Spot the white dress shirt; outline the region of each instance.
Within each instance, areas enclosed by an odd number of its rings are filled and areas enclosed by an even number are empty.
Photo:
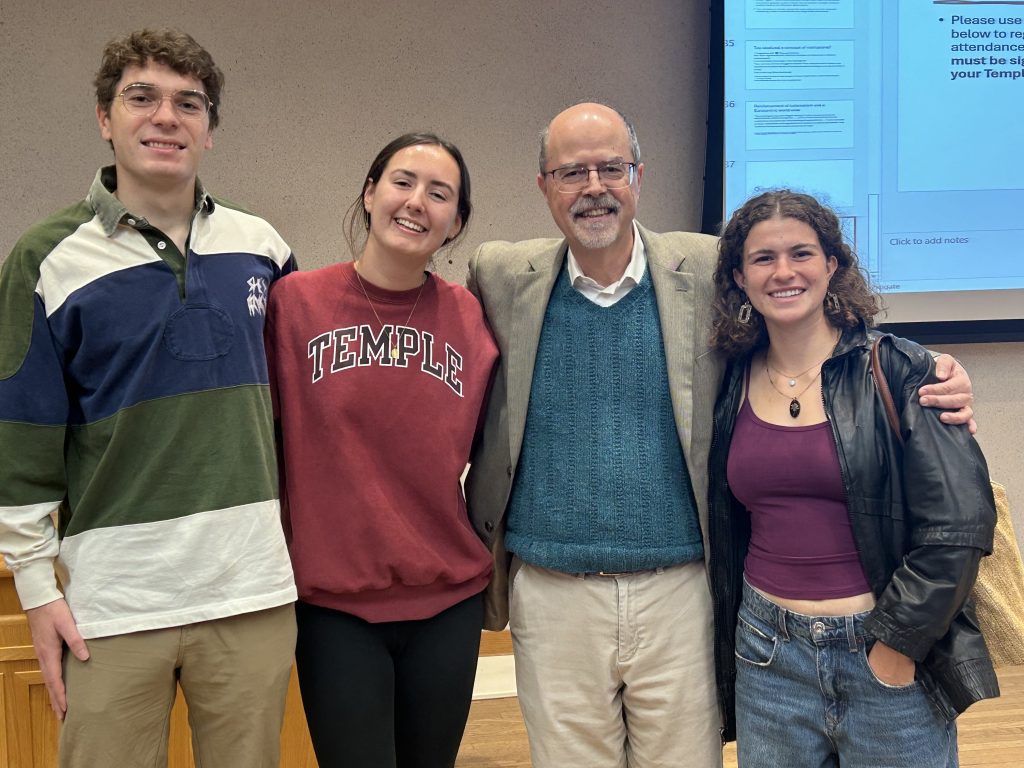
[[[634,221],[633,222],[634,242],[630,260],[622,276],[616,281],[604,287],[584,274],[571,250],[568,251],[567,267],[572,286],[589,300],[603,307],[612,306],[629,293],[643,277],[647,263],[645,246]]]

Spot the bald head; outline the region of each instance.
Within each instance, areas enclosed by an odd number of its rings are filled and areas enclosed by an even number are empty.
[[[539,167],[542,174],[549,170],[547,166],[552,153],[552,141],[557,143],[564,140],[566,136],[590,129],[601,129],[606,133],[613,129],[622,131],[632,156],[628,159],[637,164],[641,162],[640,152],[635,127],[628,117],[613,107],[595,102],[584,102],[572,106],[558,114],[541,132]]]

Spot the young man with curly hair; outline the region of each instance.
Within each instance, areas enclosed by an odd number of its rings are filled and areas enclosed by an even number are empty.
[[[223,767],[277,766],[282,718],[294,647],[294,583],[280,522],[271,409],[262,332],[268,288],[295,264],[286,242],[263,220],[210,196],[196,176],[218,121],[223,75],[206,50],[182,32],[141,30],[108,43],[95,81],[100,134],[113,148],[114,164],[99,170],[85,199],[33,226],[18,242],[0,272],[0,546],[13,574],[54,711],[61,720],[61,768],[166,765],[169,715],[179,683],[188,702],[196,764]]]

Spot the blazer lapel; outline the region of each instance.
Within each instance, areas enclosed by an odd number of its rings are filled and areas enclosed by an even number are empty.
[[[679,438],[689,465],[693,424],[692,403],[693,390],[695,317],[693,275],[682,271],[685,265],[685,254],[659,247],[658,236],[641,227],[640,232],[646,246],[647,258],[659,312],[671,400]]]
[[[517,463],[522,443],[537,351],[547,305],[555,282],[563,265],[567,245],[563,240],[556,248],[548,249],[529,258],[527,268],[515,276],[512,310],[514,314],[514,331],[510,340],[507,366],[508,406],[510,453],[514,467]]]

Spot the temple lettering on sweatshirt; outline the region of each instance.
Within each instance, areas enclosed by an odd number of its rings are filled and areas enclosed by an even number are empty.
[[[463,385],[457,374],[463,369],[463,356],[445,342],[442,351],[431,333],[402,325],[384,325],[377,335],[369,325],[362,324],[335,329],[321,334],[310,340],[307,346],[308,356],[312,361],[312,383],[322,380],[327,364],[332,375],[355,368],[375,365],[386,367],[407,368],[415,358],[420,357],[419,370],[443,382],[459,397],[463,397]]]

